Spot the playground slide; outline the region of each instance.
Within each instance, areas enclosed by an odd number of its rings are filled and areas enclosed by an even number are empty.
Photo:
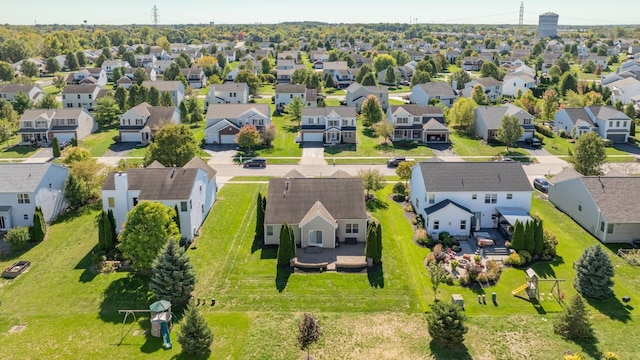
[[[161,322],[160,325],[161,335],[163,339],[163,345],[165,349],[171,349],[172,345],[171,341],[168,327],[166,322]]]
[[[512,291],[512,296],[514,296],[520,292],[524,290],[528,287],[528,284],[525,283],[516,289]]]

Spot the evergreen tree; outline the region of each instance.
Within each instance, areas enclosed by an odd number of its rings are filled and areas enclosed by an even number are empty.
[[[174,207],[175,215],[173,219],[179,231],[181,231],[181,227],[180,218],[179,214],[180,214],[177,203]]]
[[[96,220],[98,231],[98,248],[105,250],[105,241],[106,237],[105,228],[106,230],[105,223],[109,224],[108,223],[107,213],[103,209],[97,216]]]
[[[615,274],[615,269],[609,257],[599,245],[594,245],[584,250],[580,258],[573,264],[576,271],[576,276],[574,280],[574,286],[577,291],[585,297],[601,300],[609,298],[613,296],[613,292],[612,288],[614,283],[612,279]]]
[[[520,221],[516,221],[512,234],[511,242],[511,246],[514,250],[518,251],[525,250],[526,246],[524,234],[524,226]]]
[[[376,243],[375,250],[373,258],[374,263],[379,263],[381,262],[382,250],[382,231],[381,224],[377,222],[376,231]]]
[[[112,237],[111,242],[114,248],[117,241],[116,222],[113,210],[109,209],[107,213],[107,215],[109,222],[110,230],[109,235],[110,233]]]
[[[46,223],[41,208],[38,206],[36,206],[33,218],[33,225],[31,228],[31,241],[35,242],[39,242],[43,240],[45,236],[46,230]]]
[[[210,347],[213,341],[213,334],[206,321],[199,311],[197,307],[191,305],[187,307],[185,317],[185,323],[181,327],[177,340],[181,346],[183,351],[187,354],[195,356],[200,356],[207,355],[210,351]]]
[[[440,301],[435,303],[432,307],[431,312],[427,314],[428,330],[434,344],[439,347],[445,349],[454,349],[461,346],[464,341],[464,336],[468,330],[464,323],[466,318],[461,309],[458,305]]]
[[[138,97],[139,87],[137,84],[133,84],[129,89],[128,91],[127,106],[128,108],[132,108],[139,104],[137,103]]]
[[[155,298],[159,300],[167,300],[174,304],[186,304],[191,294],[195,287],[195,272],[189,258],[184,251],[175,240],[169,239],[165,244],[152,264],[151,275],[149,287]]]
[[[280,233],[280,238],[278,251],[277,255],[278,265],[283,266],[289,266],[290,262],[290,259],[294,258],[295,256],[294,234],[292,228],[286,223],[284,223],[281,228]]]
[[[155,106],[159,106],[160,102],[160,94],[158,90],[155,86],[152,86],[149,90],[148,97],[148,101],[150,105]]]
[[[115,91],[114,95],[114,99],[115,99],[121,112],[125,112],[127,109],[127,98],[128,94],[127,89],[121,86],[119,86]]]
[[[540,256],[544,253],[544,236],[543,219],[537,218],[534,223],[534,250],[533,254]]]
[[[376,254],[377,250],[376,248],[377,244],[377,226],[375,221],[371,221],[367,227],[366,241],[365,246],[365,254],[367,258],[371,258],[373,259]]]
[[[92,195],[91,190],[85,180],[70,173],[65,183],[64,194],[65,198],[71,206],[75,208],[79,207],[83,205],[90,199]]]
[[[553,326],[555,332],[567,339],[574,340],[581,340],[592,339],[594,336],[593,328],[590,322],[588,312],[583,298],[578,293],[571,298],[569,305],[564,308],[562,313]]]
[[[168,91],[163,91],[161,94],[160,101],[160,105],[163,106],[173,106],[175,105],[173,101],[173,99],[171,95]]]
[[[263,207],[263,198],[260,192],[258,194],[256,207],[257,215],[255,233],[257,238],[262,239],[264,235],[264,220],[265,212],[264,214],[265,209]]]
[[[59,142],[57,137],[54,136],[54,137],[52,141],[52,145],[53,157],[57,158],[61,155]]]
[[[525,232],[524,230],[525,250],[527,251],[532,255],[534,254],[535,248],[534,237],[535,225],[533,221],[529,221],[525,224],[524,228]]]

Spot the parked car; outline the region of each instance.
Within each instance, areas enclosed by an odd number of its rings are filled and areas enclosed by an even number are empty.
[[[528,145],[532,147],[538,147],[542,146],[542,144],[541,140],[536,137],[530,137],[532,138],[528,138],[525,140]]]
[[[534,188],[544,193],[547,193],[548,191],[549,185],[548,181],[544,178],[535,178],[533,182],[533,184]]]
[[[406,161],[406,158],[402,157],[395,157],[397,158],[389,159],[386,161],[387,167],[391,167],[393,168],[397,167],[400,163]]]
[[[267,164],[267,163],[266,159],[262,158],[254,158],[244,162],[243,165],[244,168],[254,167],[265,168]]]
[[[68,141],[63,141],[59,143],[59,146],[60,150],[63,150],[70,146],[72,144]]]

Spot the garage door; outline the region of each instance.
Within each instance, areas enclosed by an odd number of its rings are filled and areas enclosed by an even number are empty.
[[[321,133],[304,133],[303,136],[303,142],[322,142],[323,140],[323,133],[319,132]]]
[[[139,133],[135,132],[121,132],[120,134],[122,143],[123,142],[139,142],[141,141],[141,137]]]
[[[613,141],[615,143],[621,143],[625,142],[625,135],[623,134],[608,134],[607,137],[608,139]]]
[[[221,135],[220,138],[221,143],[224,144],[234,144],[236,135]]]
[[[54,135],[58,140],[60,142],[70,142],[75,136],[75,134],[73,133],[57,133]]]

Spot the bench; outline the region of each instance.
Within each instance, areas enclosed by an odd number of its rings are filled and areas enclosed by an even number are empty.
[[[297,262],[297,258],[294,262],[294,266],[297,268],[306,269],[317,269],[321,271],[326,269],[328,265],[328,262],[308,263]]]
[[[353,245],[357,244],[357,238],[353,237],[345,237],[345,239],[344,243],[347,244]]]

